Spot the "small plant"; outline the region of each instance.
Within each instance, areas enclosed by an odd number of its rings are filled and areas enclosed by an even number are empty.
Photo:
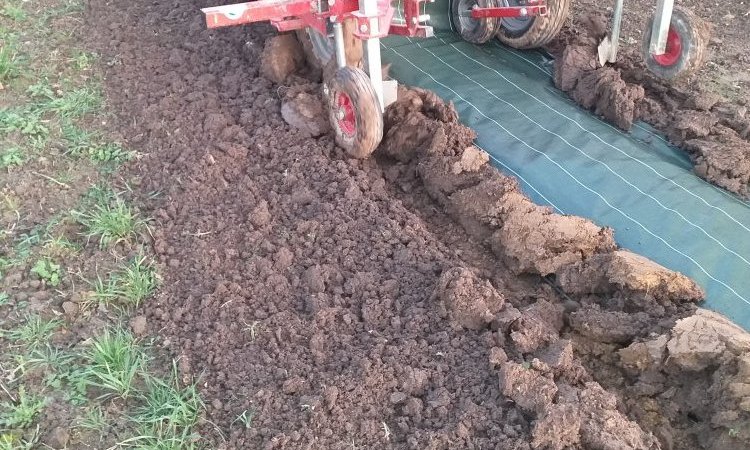
[[[24,324],[17,328],[8,331],[4,331],[0,334],[9,340],[19,342],[27,346],[31,350],[35,349],[48,342],[51,336],[62,323],[60,320],[55,319],[49,320],[45,320],[38,316],[27,316]]]
[[[245,429],[250,429],[252,426],[253,419],[256,413],[252,410],[246,410],[239,414],[232,423],[233,424],[238,422],[243,425]]]
[[[16,403],[2,403],[2,413],[0,413],[0,427],[8,429],[12,429],[25,428],[31,425],[37,414],[42,411],[45,405],[44,399],[26,393],[25,387],[20,385]]]
[[[14,45],[5,42],[0,44],[0,81],[6,82],[19,76],[20,72],[20,63],[17,52]]]
[[[197,391],[196,386],[192,384],[184,388],[180,388],[176,367],[168,381],[150,376],[146,377],[147,392],[141,399],[143,405],[136,412],[134,419],[137,423],[154,426],[173,426],[184,429],[193,427],[197,421],[203,405]]]
[[[107,330],[93,341],[91,347],[85,352],[84,357],[88,363],[82,374],[87,385],[98,387],[106,392],[103,398],[113,393],[125,399],[129,396],[136,378],[144,363],[144,355],[131,334],[124,330],[118,329],[114,331]]]
[[[52,286],[59,286],[61,279],[61,265],[54,263],[50,258],[40,258],[31,269],[31,273],[35,274],[40,278]]]
[[[98,90],[90,86],[84,86],[84,87],[66,92],[62,96],[54,98],[42,106],[42,110],[51,111],[57,113],[60,117],[67,118],[74,118],[83,116],[97,111],[101,106],[103,102],[101,94]]]
[[[10,295],[5,292],[0,292],[0,306],[4,306],[8,304],[10,299]]]
[[[5,134],[14,132],[18,132],[25,136],[34,139],[46,139],[49,134],[49,130],[46,126],[39,112],[28,109],[9,109],[0,109],[0,133]]]
[[[106,414],[99,405],[94,407],[87,409],[84,415],[75,422],[75,428],[98,432],[100,437],[101,437],[104,431],[108,427]]]
[[[116,279],[116,293],[128,304],[137,307],[141,302],[152,294],[158,283],[157,275],[153,265],[142,256],[134,259],[125,270],[123,274]]]
[[[53,99],[55,95],[46,77],[36,83],[31,85],[27,88],[26,93],[31,97],[37,99],[41,98],[48,101]]]
[[[89,239],[99,236],[99,247],[105,248],[127,240],[135,236],[140,228],[146,223],[121,199],[118,196],[113,202],[101,203],[96,204],[90,211],[85,213],[77,212],[72,212],[77,221],[86,228],[85,236]]]
[[[0,168],[7,168],[13,166],[21,166],[24,162],[25,158],[21,149],[17,147],[12,147],[5,150],[0,156]]]
[[[8,2],[5,2],[5,4],[0,12],[0,15],[4,16],[14,21],[19,22],[26,20],[26,14],[22,6]]]

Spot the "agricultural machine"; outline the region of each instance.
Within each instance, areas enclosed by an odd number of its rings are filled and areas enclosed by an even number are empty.
[[[384,82],[381,69],[380,38],[391,35],[426,38],[434,35],[430,24],[430,8],[446,7],[432,0],[399,0],[395,8],[390,0],[258,0],[249,2],[207,8],[203,9],[209,29],[258,22],[269,22],[280,32],[295,31],[313,65],[323,68],[335,64],[336,68],[323,82],[324,96],[328,103],[330,121],[338,144],[352,156],[362,158],[369,156],[379,144],[383,135],[383,110],[395,97],[383,93],[396,82]],[[482,44],[496,37],[510,47],[524,49],[544,46],[558,34],[568,14],[570,0],[449,0],[448,6],[453,27],[464,40],[476,44]],[[658,0],[658,9],[652,26],[647,34],[647,66],[658,75],[669,78],[685,70],[696,57],[694,30],[689,23],[692,17],[679,13],[672,14],[673,0]],[[622,0],[616,0],[612,33],[599,48],[601,64],[615,61],[622,12]],[[400,18],[393,18],[397,7]]]

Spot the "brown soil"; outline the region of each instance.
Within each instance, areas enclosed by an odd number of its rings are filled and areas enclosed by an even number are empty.
[[[293,94],[259,75],[259,62],[270,30],[264,26],[207,31],[197,9],[207,1],[176,0],[157,2],[138,0],[125,4],[93,1],[88,12],[93,44],[122,62],[107,71],[109,101],[124,119],[122,134],[147,155],[131,168],[143,179],[139,192],[163,194],[151,202],[155,251],[166,268],[161,294],[144,307],[149,332],[177,359],[184,378],[197,377],[209,410],[202,430],[213,448],[341,448],[614,448],[711,448],[702,442],[726,442],[725,448],[740,448],[750,442],[744,385],[725,395],[719,387],[744,380],[745,334],[711,315],[692,315],[702,294],[693,281],[626,252],[616,251],[612,233],[581,218],[556,215],[525,198],[515,181],[487,165],[487,157],[471,145],[475,133],[459,123],[455,109],[427,91],[401,90],[400,100],[386,112],[386,139],[373,160],[349,160],[327,134],[313,139],[309,131],[292,128],[282,119],[282,103],[309,102],[308,95]],[[659,338],[668,342],[652,365],[629,364],[640,342],[649,350]],[[284,78],[290,92],[315,92],[304,73]],[[703,393],[706,403],[683,402],[683,393]],[[689,328],[701,327],[706,339],[683,334]],[[236,419],[245,411],[254,419],[247,427]],[[724,345],[704,346],[717,335]]]
[[[745,73],[750,72],[750,55],[744,42],[746,32],[740,33],[734,28],[713,27],[713,32],[722,37],[724,44],[713,49],[706,69],[695,75],[667,83],[656,78],[646,71],[636,46],[624,44],[614,66],[598,67],[597,46],[607,32],[608,18],[583,1],[574,7],[571,16],[571,23],[549,47],[555,57],[555,84],[581,105],[623,129],[629,130],[635,120],[643,120],[666,134],[670,142],[687,151],[693,161],[697,175],[723,188],[742,196],[750,196],[750,115],[746,112],[749,98],[739,90],[719,89],[729,83],[728,79],[719,79],[718,85],[708,82],[712,76],[718,76],[715,69],[721,65],[723,71]],[[632,40],[634,22],[646,22],[650,9],[642,5],[627,4],[624,22],[624,41]],[[748,25],[746,13],[743,17],[734,17],[731,23]],[[740,86],[748,86],[749,79],[732,81]],[[713,25],[718,25],[728,19],[714,19]],[[707,25],[704,35],[711,34]]]

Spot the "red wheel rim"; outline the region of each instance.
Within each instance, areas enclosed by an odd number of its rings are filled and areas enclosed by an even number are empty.
[[[652,55],[655,62],[662,66],[671,66],[677,63],[680,58],[682,51],[682,44],[680,35],[675,31],[673,27],[670,27],[667,38],[665,53],[661,55]]]
[[[354,136],[356,131],[356,120],[354,107],[350,97],[346,93],[340,92],[337,94],[336,105],[336,116],[339,129],[347,136]]]

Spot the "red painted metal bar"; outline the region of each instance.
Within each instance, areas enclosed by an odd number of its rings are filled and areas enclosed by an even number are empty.
[[[512,18],[538,16],[542,16],[547,14],[547,9],[546,5],[530,5],[521,7],[516,6],[512,7],[482,8],[475,8],[471,10],[470,16],[475,19],[488,18]]]
[[[206,16],[206,21],[208,28],[216,28],[263,21],[275,21],[280,22],[286,18],[292,18],[312,13],[310,0],[261,0],[257,1],[207,8],[202,10]]]

